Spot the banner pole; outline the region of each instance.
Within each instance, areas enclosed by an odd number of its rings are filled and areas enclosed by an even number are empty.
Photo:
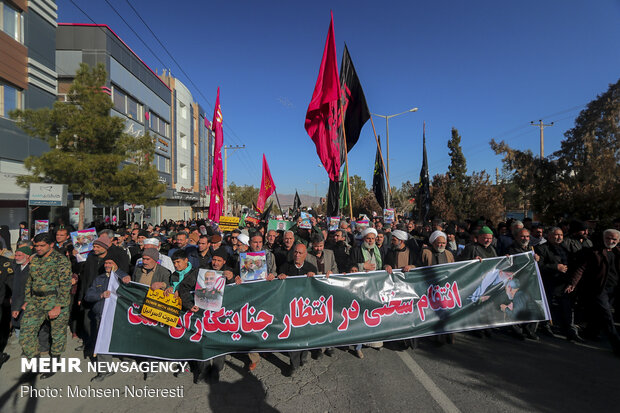
[[[348,163],[348,150],[347,143],[345,126],[344,121],[344,111],[341,98],[339,99],[340,103],[341,122],[343,134],[343,142],[345,146],[345,162],[347,174],[347,188],[349,201],[349,205],[350,219],[353,219],[352,206],[352,200],[350,186],[349,172]]]
[[[277,193],[276,189],[274,187],[274,194],[275,194],[278,205],[279,208],[282,215],[284,214],[284,212],[281,207]]]
[[[385,161],[384,161],[381,148],[380,145],[377,134],[376,133],[375,127],[371,114],[370,119],[373,131],[375,138],[382,162],[383,172],[384,170],[384,175],[386,179],[388,187],[388,191],[390,195],[390,199],[392,194],[391,191],[391,187],[389,179],[389,176],[386,171]]]

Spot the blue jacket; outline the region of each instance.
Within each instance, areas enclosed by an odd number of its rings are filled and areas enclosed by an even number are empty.
[[[105,300],[104,298],[101,298],[101,294],[107,290],[108,290],[109,278],[105,272],[95,278],[90,286],[87,290],[84,296],[84,300],[93,304],[92,310],[95,314],[98,319],[101,317],[103,311]],[[115,273],[118,278],[120,279],[128,275],[123,270],[117,270]]]

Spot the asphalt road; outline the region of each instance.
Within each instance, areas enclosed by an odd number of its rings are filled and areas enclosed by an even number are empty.
[[[47,380],[27,379],[20,371],[20,349],[14,337],[10,340],[6,350],[12,357],[0,370],[0,412],[115,412],[170,412],[174,413],[205,412],[423,412],[527,412],[611,412],[620,410],[620,358],[614,356],[606,342],[583,345],[570,343],[560,337],[521,342],[504,333],[495,333],[492,338],[479,339],[468,334],[457,334],[455,344],[438,346],[432,340],[422,339],[418,350],[404,349],[400,343],[387,343],[382,351],[364,348],[365,359],[359,359],[347,349],[338,349],[333,356],[309,360],[294,377],[288,377],[288,357],[281,354],[265,354],[257,369],[250,374],[247,370],[247,358],[244,354],[228,357],[219,384],[193,384],[191,374],[176,378],[171,373],[161,373],[146,383],[140,373],[118,373],[101,383],[89,383],[93,373],[59,373]],[[184,394],[182,398],[69,398],[66,390],[67,386],[123,389],[124,385],[165,389],[181,387]],[[59,389],[63,397],[36,397],[22,396],[23,386],[33,386],[36,390]],[[79,357],[73,349],[79,342],[69,339],[67,357]]]

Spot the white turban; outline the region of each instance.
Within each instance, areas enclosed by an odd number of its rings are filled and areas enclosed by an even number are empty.
[[[439,237],[444,237],[444,238],[447,242],[447,237],[445,233],[437,230],[438,231],[435,231],[430,235],[429,240],[431,244]]]
[[[237,240],[243,244],[247,246],[249,246],[249,236],[245,234],[242,233],[238,235]]]
[[[409,237],[409,234],[404,231],[400,230],[394,230],[391,235],[402,241],[407,241]]]
[[[159,246],[160,244],[160,243],[159,239],[155,238],[148,238],[144,240],[144,245],[150,245]]]
[[[364,239],[368,234],[373,233],[376,237],[378,233],[377,232],[374,228],[368,227],[370,228],[366,228],[361,234]]]

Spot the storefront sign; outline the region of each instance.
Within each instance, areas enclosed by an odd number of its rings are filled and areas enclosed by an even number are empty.
[[[42,183],[37,183],[35,184],[30,184],[29,191],[29,205],[48,206],[67,206],[67,185],[46,184]]]

